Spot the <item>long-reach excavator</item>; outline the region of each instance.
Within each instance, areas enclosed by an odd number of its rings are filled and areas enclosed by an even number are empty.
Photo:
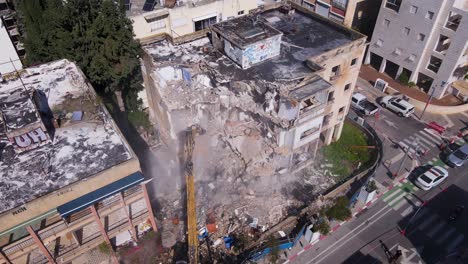
[[[188,258],[190,264],[198,264],[198,247],[197,226],[196,205],[195,190],[194,177],[193,164],[192,157],[195,144],[195,137],[200,132],[200,128],[196,126],[192,126],[186,134],[186,139],[184,151],[185,157],[186,190],[187,208],[187,217],[188,247]]]

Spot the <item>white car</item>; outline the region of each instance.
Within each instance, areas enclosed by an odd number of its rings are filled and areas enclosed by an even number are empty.
[[[386,96],[384,97],[383,97],[380,103],[381,107],[387,108],[395,112],[401,117],[407,117],[411,115],[414,111],[414,106],[403,99],[391,96]]]
[[[444,180],[448,177],[448,171],[445,169],[439,166],[436,166],[432,167],[427,171],[421,175],[415,180],[415,184],[420,188],[427,191],[441,183]]]

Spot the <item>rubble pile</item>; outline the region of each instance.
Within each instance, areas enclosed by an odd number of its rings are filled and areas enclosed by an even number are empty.
[[[145,50],[152,58],[152,77],[160,98],[155,98],[169,116],[169,127],[172,143],[168,144],[180,155],[169,162],[165,162],[169,168],[171,181],[175,178],[181,179],[169,191],[162,175],[158,184],[165,187],[155,190],[167,204],[161,206],[161,215],[167,220],[176,215],[181,216],[185,215],[180,195],[183,191],[184,178],[183,171],[170,164],[180,163],[185,131],[191,126],[196,124],[202,128],[204,132],[196,137],[193,158],[196,183],[197,213],[199,227],[205,227],[213,223],[216,227],[211,237],[216,241],[224,236],[238,232],[261,233],[285,218],[291,208],[301,207],[334,183],[333,177],[324,176],[320,167],[313,167],[313,156],[307,147],[294,150],[278,146],[278,128],[288,128],[292,121],[288,116],[287,109],[280,110],[280,98],[285,98],[291,89],[305,80],[301,79],[274,79],[262,77],[254,69],[244,71],[210,45],[207,38],[176,46],[164,41],[145,46]],[[297,164],[307,164],[298,170]]]

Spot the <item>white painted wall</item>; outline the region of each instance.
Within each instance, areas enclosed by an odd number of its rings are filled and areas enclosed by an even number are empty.
[[[0,73],[3,74],[9,73],[14,71],[16,66],[16,70],[22,69],[22,64],[17,53],[9,36],[6,28],[3,24],[2,20],[0,20]],[[10,60],[10,59],[14,62],[14,68]]]

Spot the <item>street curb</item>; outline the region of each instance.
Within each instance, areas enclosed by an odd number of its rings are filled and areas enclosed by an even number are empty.
[[[323,240],[336,231],[342,226],[348,222],[352,220],[360,213],[365,209],[370,207],[371,205],[375,203],[386,193],[390,191],[397,186],[401,185],[405,181],[407,181],[407,179],[410,174],[409,172],[405,172],[405,173],[393,180],[392,184],[386,188],[385,192],[380,193],[372,200],[363,206],[359,208],[353,213],[351,217],[340,223],[334,226],[330,231],[328,235],[320,235],[319,239],[307,245],[301,250],[297,253],[288,258],[289,259],[282,263],[285,264],[295,260],[297,257],[306,251],[311,249],[314,245]],[[418,160],[412,160],[412,166],[411,171],[419,165]]]

